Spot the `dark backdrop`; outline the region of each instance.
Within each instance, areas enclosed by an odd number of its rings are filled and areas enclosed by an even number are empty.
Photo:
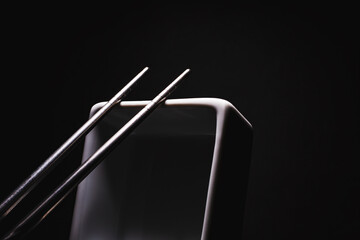
[[[132,3],[102,11],[96,6],[75,8],[75,6],[19,6],[3,8],[2,44],[2,149],[0,187],[0,199],[4,197],[76,130],[87,119],[90,107],[97,102],[107,100],[146,65],[152,69],[128,99],[149,99],[186,68],[192,68],[192,73],[171,97],[217,97],[226,99],[233,103],[254,126],[254,140],[244,227],[244,239],[359,239],[360,219],[359,108],[359,43],[358,14],[354,6],[346,5],[264,5],[250,6],[242,4],[176,4]],[[74,198],[73,194],[30,235],[30,239],[65,239],[68,237]],[[30,195],[21,208],[32,206],[32,202],[46,194],[46,189],[57,184],[60,178],[70,172],[67,168],[78,165],[82,154],[80,146],[40,188]]]

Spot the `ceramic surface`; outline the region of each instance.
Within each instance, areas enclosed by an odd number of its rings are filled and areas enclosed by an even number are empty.
[[[137,239],[141,240],[164,239],[219,239],[231,234],[241,234],[241,227],[251,149],[252,132],[250,123],[227,101],[213,98],[170,99],[156,110],[113,152],[78,187],[70,240],[109,239]],[[148,102],[146,101],[128,101],[117,106],[86,136],[83,158],[83,162],[128,120]],[[91,109],[91,116],[105,104],[100,102]]]

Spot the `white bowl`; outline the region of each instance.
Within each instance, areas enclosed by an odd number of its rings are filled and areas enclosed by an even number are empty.
[[[252,131],[250,123],[227,101],[215,98],[170,99],[157,109],[94,170],[78,187],[70,239],[75,240],[104,239],[134,239],[138,240],[183,239],[238,239],[241,235],[243,213],[251,151]],[[141,108],[149,101],[127,101],[116,106],[86,137],[83,156],[83,162]],[[98,103],[91,109],[91,115],[101,108],[105,103]]]

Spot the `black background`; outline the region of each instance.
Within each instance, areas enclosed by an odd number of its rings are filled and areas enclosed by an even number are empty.
[[[2,149],[0,187],[1,200],[76,130],[87,119],[89,110],[94,103],[108,100],[146,65],[150,70],[128,100],[150,99],[186,68],[192,70],[186,81],[172,94],[171,98],[194,97],[218,97],[231,101],[254,126],[253,153],[244,226],[244,239],[360,239],[360,226],[359,85],[359,40],[358,14],[354,6],[344,4],[257,5],[219,3],[202,5],[181,3],[163,4],[133,2],[104,10],[96,5],[88,7],[36,5],[4,7],[1,32],[2,84]],[[28,239],[68,239],[74,197],[73,193],[30,235]],[[60,178],[70,172],[68,168],[76,166],[80,162],[81,146],[61,165],[59,170],[27,198],[21,209],[30,207],[36,199],[46,195],[46,189],[57,184]]]

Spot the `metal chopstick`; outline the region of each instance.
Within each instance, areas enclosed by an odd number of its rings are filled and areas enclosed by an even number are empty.
[[[107,112],[130,92],[143,74],[149,69],[146,67],[139,73],[123,88],[112,98],[91,118],[81,127],[62,145],[40,166],[23,182],[1,203],[0,208],[0,220],[7,216],[16,205],[39,183],[60,161],[64,155],[66,153],[70,152],[79,140],[89,132],[96,124],[100,119],[102,119]]]
[[[175,89],[179,84],[183,78],[190,70],[187,69],[141,110],[106,142],[75,171],[54,191],[16,226],[3,238],[5,240],[12,239],[18,235],[27,233],[44,219],[73,189],[103,161],[105,157],[135,129],[144,119],[168,97]]]

